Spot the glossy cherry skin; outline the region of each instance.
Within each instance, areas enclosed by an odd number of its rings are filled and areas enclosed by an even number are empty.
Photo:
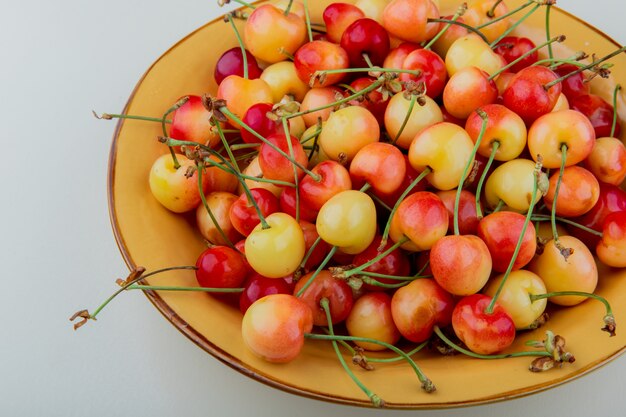
[[[493,263],[493,269],[498,272],[505,272],[508,267],[519,239],[525,219],[524,215],[518,213],[507,211],[501,211],[487,215],[481,220],[478,226],[478,235],[486,244],[490,252]],[[526,229],[518,255],[513,265],[513,270],[517,270],[528,264],[532,259],[536,251],[536,235],[534,226],[531,221]]]
[[[419,176],[419,172],[410,165],[407,155],[403,155],[406,171],[404,178],[399,188],[393,193],[389,194],[375,193],[384,203],[391,207],[394,207],[399,198],[415,179]],[[411,190],[407,196],[420,191],[425,191],[429,183],[425,180],[420,182],[414,187]]]
[[[198,282],[201,287],[214,288],[234,288],[241,287],[249,271],[244,262],[241,254],[233,249],[225,246],[215,246],[204,251],[198,258],[196,262],[197,269],[195,273]]]
[[[508,36],[499,41],[494,50],[494,51],[504,58],[507,64],[516,60],[537,46],[529,39],[524,37]],[[520,61],[507,70],[511,72],[516,73],[538,61],[538,52],[536,51],[527,55]]]
[[[597,137],[611,136],[611,131],[614,111],[613,106],[597,95],[589,94],[587,95],[579,95],[570,99],[569,102],[571,108],[584,114],[590,121],[595,131]],[[615,131],[614,137],[619,137],[621,130],[618,118]]]
[[[351,336],[370,338],[388,343],[393,345],[399,340],[401,335],[393,321],[391,310],[391,296],[383,292],[373,292],[361,296],[354,304],[350,313],[346,321],[346,328]],[[356,341],[355,344],[367,350],[374,351],[385,350],[385,347],[378,344]]]
[[[524,69],[517,73],[512,79],[502,95],[503,103],[506,107],[518,114],[528,125],[541,116],[550,112],[555,105],[561,92],[561,84],[557,83],[545,91],[544,85],[559,78],[554,72],[547,68],[542,66],[532,66]]]
[[[626,178],[626,147],[621,140],[613,137],[601,137],[596,140],[591,153],[583,163],[586,168],[592,172],[599,181],[619,186]]]
[[[347,52],[351,67],[367,67],[367,63],[363,57],[363,54],[367,54],[373,65],[377,66],[382,65],[390,49],[389,36],[385,28],[373,19],[364,18],[355,21],[351,25],[347,27],[342,36],[340,46]]]
[[[477,152],[483,156],[488,158],[492,152],[495,141],[500,142],[494,159],[500,161],[508,161],[518,157],[523,152],[526,147],[527,139],[527,129],[522,119],[516,114],[504,106],[499,104],[489,104],[481,107],[481,110],[487,114],[488,119],[486,129]],[[474,111],[468,118],[465,125],[466,130],[475,143],[479,136],[482,126],[482,118]]]
[[[392,0],[383,11],[383,25],[388,32],[392,35],[403,40],[418,43],[430,39],[436,35],[440,27],[440,23],[429,23],[427,18],[438,18],[440,15],[437,6],[430,0]]]
[[[376,90],[373,90],[363,96],[363,100],[354,100],[349,103],[352,105],[357,105],[366,108],[373,114],[380,125],[384,124],[385,111],[390,101],[384,97],[382,93]],[[350,85],[355,92],[358,92],[368,87],[377,80],[370,77],[361,77],[353,81]]]
[[[411,239],[400,247],[410,251],[428,250],[440,239],[447,234],[448,226],[448,212],[440,198],[436,194],[427,191],[417,192],[405,198],[399,206],[391,221],[390,234],[390,238],[396,243],[405,236]]]
[[[310,271],[321,263],[329,252],[331,248],[329,244],[322,240],[320,240],[308,259],[304,266],[304,271]],[[305,241],[305,252],[307,254],[319,237],[315,224],[304,220],[300,220],[299,223],[302,229]]]
[[[407,73],[400,73],[400,81],[408,81],[425,82],[426,93],[429,97],[434,98],[438,97],[444,89],[447,78],[447,71],[443,59],[433,51],[424,49],[416,49],[407,55],[402,65],[402,69],[409,70],[417,70],[421,71],[421,75],[417,76]]]
[[[353,159],[350,165],[350,175],[353,180],[353,184],[354,188],[361,188],[365,183],[369,183],[377,193],[390,194],[398,190],[404,179],[406,170],[403,153],[396,147],[387,143],[376,142],[365,146],[359,150]],[[394,166],[394,170],[389,168]]]
[[[581,72],[567,78],[561,82],[563,94],[570,100],[575,97],[581,95],[586,95],[590,93],[590,88],[589,83],[583,81],[585,80],[584,72]],[[554,69],[554,71],[559,77],[567,75],[577,70],[577,66],[570,64],[563,64]]]
[[[235,47],[224,52],[215,65],[214,74],[215,81],[219,85],[227,76],[234,75],[243,77],[244,73],[243,68],[243,56],[240,47]],[[248,79],[255,79],[259,78],[262,72],[254,56],[250,52],[246,50],[248,71]]]
[[[314,88],[308,91],[301,104],[301,111],[306,111],[328,105],[337,101],[345,97],[343,91],[336,87],[326,87]],[[323,110],[319,110],[303,115],[304,122],[307,127],[315,126],[320,118],[323,122],[327,120],[333,111],[333,107],[329,107]]]
[[[511,19],[507,18],[501,19],[495,22],[492,21],[504,15],[509,11],[506,2],[499,2],[496,6],[496,0],[472,0],[468,2],[468,8],[463,17],[466,23],[474,27],[485,24],[490,23],[479,30],[487,37],[489,43],[494,41],[504,33],[511,26]],[[493,8],[493,13],[491,16],[489,13]]]
[[[323,128],[319,138],[319,143],[325,153],[330,159],[343,163],[347,163],[351,161],[359,150],[368,144],[378,142],[380,137],[380,128],[376,119],[367,109],[357,106],[349,106],[336,111],[331,114]]]
[[[352,183],[350,175],[347,169],[339,163],[334,161],[328,160],[320,163],[314,167],[311,171],[320,178],[317,180],[310,176],[304,177],[300,184],[300,195],[305,205],[318,212],[324,204],[331,198],[340,192],[352,189]]]
[[[257,211],[249,201],[247,196],[244,192],[231,207],[229,216],[232,224],[235,229],[244,236],[248,236],[252,231],[260,222]],[[279,211],[279,206],[278,199],[269,191],[265,189],[254,188],[249,191],[259,207],[264,217],[268,216],[273,213]]]
[[[409,260],[405,253],[398,248],[363,270],[365,271],[387,275],[402,276],[408,276],[410,272],[410,265]],[[389,242],[379,251],[382,236],[376,236],[372,243],[362,252],[356,255],[351,263],[357,266],[362,265],[377,257],[393,245]],[[374,285],[364,284],[364,288],[373,291],[381,291],[385,289]],[[378,281],[387,284],[398,283],[398,281],[384,278],[374,278]]]
[[[291,361],[298,356],[304,344],[304,334],[310,332],[313,326],[313,315],[310,307],[299,298],[286,294],[272,294],[258,300],[250,306],[244,315],[242,322],[242,338],[247,347],[256,355],[270,362],[283,363]]]
[[[351,289],[344,280],[335,279],[328,270],[323,270],[316,276],[308,287],[301,296],[301,299],[310,307],[313,312],[313,323],[318,326],[326,326],[329,324],[324,310],[320,305],[321,298],[328,298],[332,324],[336,324],[344,321],[348,317],[353,304],[353,294]],[[310,279],[314,273],[312,272],[302,277],[298,282],[294,290],[294,294],[298,293]]]
[[[203,105],[201,97],[194,95],[188,95],[188,101],[175,111],[172,117],[172,122],[169,128],[169,136],[175,139],[186,141],[190,141],[213,147],[220,142],[220,139],[211,123],[211,115]]]
[[[398,46],[390,50],[383,64],[383,68],[388,68],[401,69],[405,59],[412,52],[417,49],[421,48],[421,45],[416,43],[410,42],[403,42]]]
[[[295,177],[301,178],[304,174],[304,171],[298,167],[294,170],[294,166],[292,162],[267,143],[263,143],[259,150],[259,164],[265,178],[283,181],[293,183],[296,181]],[[266,138],[271,143],[276,147],[280,149],[287,155],[289,155],[304,167],[308,166],[308,158],[299,140],[291,135],[288,140],[283,131]],[[292,142],[290,150],[288,141]]]
[[[478,293],[489,279],[492,269],[492,263],[489,250],[481,239],[473,235],[449,235],[441,238],[433,245],[430,251],[430,265],[433,276],[439,285],[451,294],[462,296]]]
[[[450,47],[457,39],[467,35],[469,30],[459,25],[452,24],[437,40],[432,46],[432,48],[440,57],[445,57]],[[462,17],[457,18],[457,22],[462,23],[466,23]],[[453,16],[452,15],[448,15],[443,17],[443,19],[451,20]]]
[[[293,187],[284,187],[279,197],[280,211],[284,212],[295,218],[296,216],[296,196],[297,190]],[[313,209],[303,202],[300,197],[299,206],[300,210],[299,211],[300,219],[307,221],[314,222],[317,215],[317,210]]]
[[[297,51],[294,57],[294,63],[298,77],[306,84],[312,87],[318,87],[329,86],[338,83],[345,77],[345,73],[341,73],[327,74],[323,79],[317,78],[313,79],[314,74],[318,71],[344,69],[349,68],[349,58],[347,53],[340,45],[325,41],[313,41],[305,44]]]
[[[459,231],[461,235],[476,234],[479,221],[476,210],[475,195],[471,192],[467,190],[462,190],[459,201],[458,216]],[[447,191],[439,191],[436,193],[445,205],[449,215],[449,220],[448,233],[453,233],[453,221],[455,201],[457,192],[456,190],[451,190]]]
[[[474,66],[470,66],[461,69],[451,76],[443,91],[443,99],[444,105],[448,113],[457,118],[461,119],[465,119],[478,108],[495,103],[498,96],[498,90],[494,81],[490,79],[488,74],[484,71]]]
[[[365,13],[357,7],[351,4],[339,2],[334,2],[325,8],[322,17],[326,26],[327,31],[326,35],[329,41],[335,43],[340,43],[345,30],[353,23],[358,20],[365,18]]]
[[[577,166],[571,166],[564,169],[556,206],[556,215],[564,217],[573,217],[580,216],[591,210],[597,202],[599,197],[600,189],[598,181],[592,173],[584,168]],[[549,181],[549,188],[547,193],[544,197],[544,201],[547,207],[552,207],[557,183],[558,182],[559,172],[557,171],[552,174]]]
[[[462,298],[455,307],[452,316],[452,325],[456,335],[472,351],[479,354],[493,354],[509,347],[515,339],[515,324],[504,308],[496,302],[494,311],[490,314],[484,313],[493,298],[482,294],[475,294]]]
[[[269,86],[261,79],[245,79],[236,75],[230,75],[223,80],[218,87],[217,98],[225,100],[227,104],[227,108],[238,117],[242,118],[251,106],[258,103],[268,103],[272,101],[272,92]],[[239,126],[233,121],[231,121],[234,126]]]
[[[626,267],[626,211],[622,211],[609,214],[605,220],[603,228],[603,236],[596,249],[596,253],[601,261],[605,264],[612,267],[622,268]]]
[[[257,103],[250,107],[245,114],[242,121],[246,124],[260,135],[266,138],[278,131],[278,122],[267,117],[267,113],[272,111],[273,104],[269,103]],[[262,141],[243,127],[240,127],[240,133],[244,142],[249,143],[262,143]]]
[[[253,303],[259,299],[272,294],[292,294],[293,289],[291,287],[284,279],[277,279],[264,277],[256,272],[252,272],[247,278],[243,287],[244,289],[239,298],[239,307],[241,312],[245,314],[247,310]]]
[[[172,157],[168,154],[164,154],[155,160],[150,170],[149,177],[149,184],[150,190],[155,199],[163,206],[169,210],[176,213],[182,213],[190,211],[196,208],[201,202],[201,197],[198,187],[197,171],[194,171],[192,177],[186,177],[187,170],[196,166],[194,161],[190,160],[183,155],[176,155],[180,166],[177,170],[174,165]],[[203,177],[202,192],[206,193],[208,186],[208,180]]]
[[[238,196],[227,192],[211,192],[206,197],[207,205],[222,230],[230,242],[235,242],[243,236],[233,227],[229,214],[233,203],[238,200]],[[220,245],[227,245],[228,243],[218,230],[204,205],[200,204],[196,210],[196,223],[200,232],[204,238],[213,244]]]
[[[433,279],[418,279],[405,286],[400,288],[393,294],[391,308],[393,320],[401,334],[407,339],[413,342],[418,343],[425,341],[432,335],[434,326],[447,327],[451,322],[452,314],[455,302],[452,296],[444,290]]]

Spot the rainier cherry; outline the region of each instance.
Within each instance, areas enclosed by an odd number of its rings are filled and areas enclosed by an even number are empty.
[[[596,252],[600,260],[607,265],[614,267],[622,268],[626,267],[626,211],[622,211],[609,214],[604,223],[602,239],[596,248]]]
[[[299,280],[294,289],[294,294],[299,293],[302,288],[308,284],[308,286],[299,297],[307,304],[313,313],[313,323],[318,326],[325,326],[329,325],[325,312],[320,306],[320,299],[325,298],[328,300],[332,324],[336,324],[344,321],[348,316],[352,308],[353,300],[353,295],[352,290],[344,280],[334,278],[328,270],[323,270],[314,277],[315,271],[304,276]],[[309,283],[312,277],[313,281]]]
[[[403,40],[418,43],[430,39],[436,35],[440,28],[440,24],[428,22],[428,18],[439,18],[439,11],[436,5],[430,0],[392,0],[384,10],[382,19],[384,28],[392,35]]]
[[[349,315],[346,320],[346,327],[350,335],[359,337],[376,339],[394,345],[400,338],[400,334],[393,320],[391,310],[391,296],[383,292],[373,292],[361,296],[354,304]],[[383,350],[386,348],[378,344],[357,341],[354,343],[366,350],[375,351]]]

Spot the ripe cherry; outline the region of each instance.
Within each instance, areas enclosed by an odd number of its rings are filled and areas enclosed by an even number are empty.
[[[259,299],[272,294],[292,294],[293,288],[283,279],[277,279],[264,277],[256,272],[252,272],[247,278],[243,287],[244,289],[239,298],[239,307],[241,312],[245,314],[248,309],[253,303]]]
[[[378,66],[383,63],[390,49],[389,40],[389,36],[385,28],[373,19],[365,18],[355,21],[345,29],[340,42],[341,47],[347,52],[351,67],[367,67],[369,64],[363,56],[365,54],[373,65]]]
[[[362,296],[355,302],[349,315],[346,320],[346,327],[349,335],[359,337],[370,338],[392,344],[397,343],[401,336],[393,320],[391,310],[391,296],[383,292],[372,292]],[[375,351],[385,350],[385,347],[380,345],[366,342],[357,341],[354,343],[366,350]]]
[[[511,63],[537,46],[529,39],[524,37],[508,36],[498,42],[494,49],[494,51],[503,57],[507,63]],[[511,72],[516,73],[538,61],[538,52],[534,51],[508,69]]]
[[[235,75],[243,77],[244,73],[243,68],[243,57],[240,47],[235,47],[224,52],[217,62],[214,71],[214,76],[215,80],[218,85],[227,77],[231,75]],[[262,71],[253,55],[248,51],[246,51],[248,68],[248,79],[255,79],[261,76]]]
[[[596,249],[596,253],[598,257],[603,263],[612,267],[622,268],[626,267],[626,211],[620,211],[608,215],[605,220],[603,228],[603,235],[601,240]]]
[[[611,131],[614,111],[613,106],[599,96],[591,94],[585,95],[578,95],[568,100],[571,108],[584,114],[590,121],[595,131],[596,137],[607,137],[611,135]],[[621,129],[618,122],[616,125],[614,136],[619,137]]]
[[[353,303],[353,294],[351,289],[345,281],[334,278],[328,270],[323,270],[315,276],[310,284],[308,283],[315,273],[313,272],[302,277],[298,282],[294,290],[295,295],[303,288],[305,284],[309,284],[300,297],[309,307],[313,313],[313,323],[318,326],[325,326],[329,325],[325,312],[320,306],[320,300],[324,298],[328,299],[332,324],[336,324],[344,321],[350,313]]]
[[[246,193],[242,193],[238,199],[231,206],[229,215],[231,223],[236,230],[244,236],[248,236],[256,226],[261,222],[255,207],[251,203]],[[273,213],[277,212],[279,208],[279,203],[277,198],[269,191],[265,189],[254,188],[249,191],[252,197],[261,211],[262,215],[266,217]]]
[[[326,26],[328,41],[339,44],[341,40],[345,30],[355,21],[366,17],[362,10],[351,4],[339,2],[334,2],[325,8],[322,17]]]
[[[558,83],[545,90],[544,85],[559,78],[554,72],[547,68],[542,66],[532,66],[521,70],[513,77],[502,95],[503,103],[506,107],[518,114],[528,125],[541,116],[550,112],[554,107],[561,92],[561,84]]]
[[[200,286],[211,288],[236,288],[241,286],[249,271],[243,261],[242,255],[233,249],[225,246],[215,246],[205,250],[198,258],[196,262],[197,269],[195,273],[197,279]]]

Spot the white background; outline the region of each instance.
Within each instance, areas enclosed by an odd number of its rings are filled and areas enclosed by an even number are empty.
[[[174,42],[220,13],[213,0],[152,1],[3,0],[0,15],[0,116],[1,124],[0,188],[0,273],[3,289],[0,293],[0,416],[223,416],[227,415],[284,416],[342,415],[346,416],[405,415],[409,413],[350,408],[297,397],[267,387],[237,373],[204,352],[174,329],[140,293],[123,294],[95,322],[77,332],[73,331],[67,317],[79,308],[95,308],[114,288],[114,279],[127,273],[110,229],[106,196],[107,159],[114,123],[94,120],[90,110],[120,112],[131,90],[146,68]],[[583,378],[532,397],[502,403],[459,410],[420,412],[421,416],[549,416],[623,415],[626,405],[626,356]],[[622,0],[562,1],[558,5],[588,20],[622,43],[626,38]]]

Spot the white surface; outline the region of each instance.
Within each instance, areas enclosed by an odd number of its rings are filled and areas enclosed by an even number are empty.
[[[53,1],[34,0],[4,2],[0,16],[0,107],[3,157],[0,166],[2,182],[0,252],[4,290],[0,294],[2,337],[0,344],[0,416],[195,416],[258,415],[278,417],[296,415],[392,416],[392,412],[352,408],[305,399],[271,389],[237,373],[205,353],[176,331],[140,293],[123,294],[100,317],[75,334],[67,318],[79,308],[94,308],[115,289],[114,279],[127,273],[110,229],[106,196],[107,159],[114,123],[94,120],[90,110],[115,112],[121,110],[134,85],[146,68],[173,43],[220,12],[212,0],[188,0],[183,2],[110,0],[106,2],[69,0]],[[457,410],[419,413],[424,416],[622,415],[626,407],[626,357],[622,357],[584,378],[531,397],[497,404]],[[560,6],[590,21],[621,42],[626,40],[622,0],[561,2]]]

